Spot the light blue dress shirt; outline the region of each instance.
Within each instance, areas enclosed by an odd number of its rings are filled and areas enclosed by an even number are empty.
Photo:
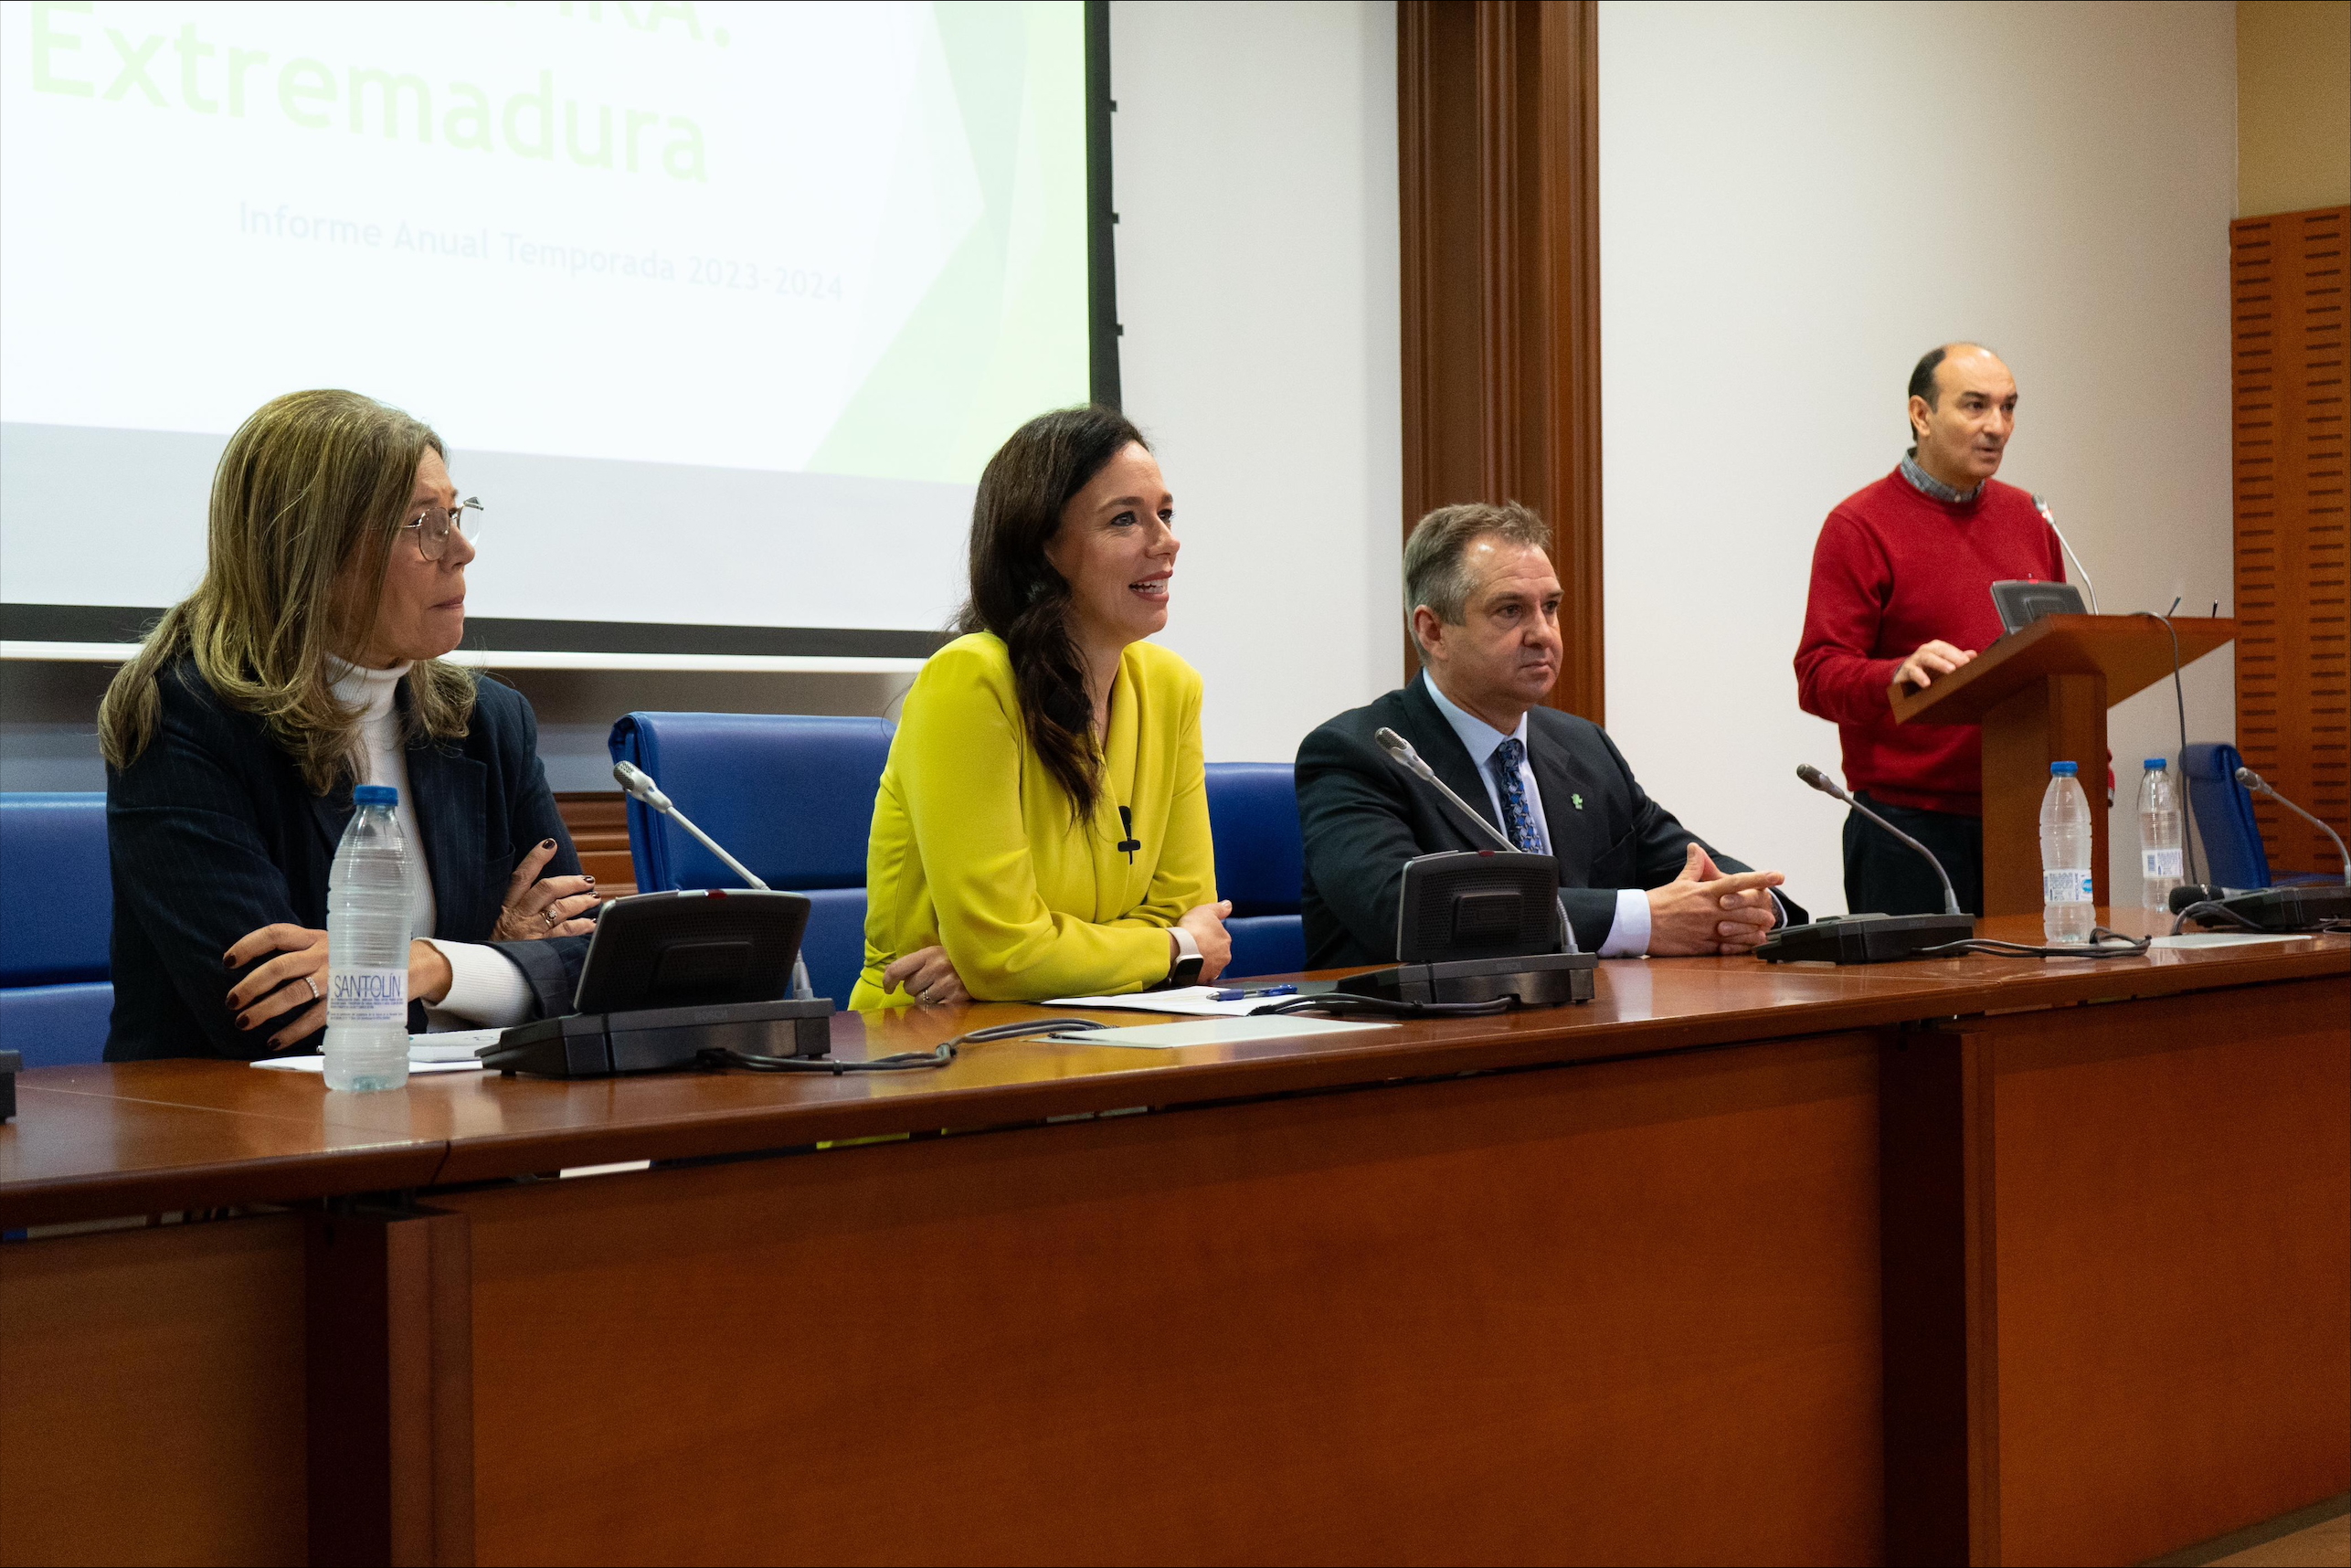
[[[1532,769],[1530,751],[1527,748],[1528,717],[1523,713],[1514,732],[1506,735],[1452,703],[1424,669],[1423,678],[1427,692],[1468,753],[1485,789],[1496,824],[1505,822],[1493,754],[1506,739],[1518,738],[1522,750],[1519,770],[1543,853],[1552,853],[1542,798]],[[1598,956],[1611,958],[1645,955],[1650,936],[1650,909],[1645,890],[1618,889],[1615,915]]]

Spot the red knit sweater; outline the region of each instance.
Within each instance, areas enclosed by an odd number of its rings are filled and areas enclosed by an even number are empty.
[[[1847,784],[1896,806],[1980,816],[1980,731],[1975,726],[1896,725],[1887,690],[1901,662],[1925,641],[1939,639],[1964,650],[1986,651],[2003,631],[1988,585],[1998,579],[2066,580],[2060,544],[2024,491],[1992,480],[1969,503],[1945,503],[1920,493],[1897,470],[1843,501],[1827,517],[1816,546],[1805,629],[1795,662],[1803,710],[1838,724]]]

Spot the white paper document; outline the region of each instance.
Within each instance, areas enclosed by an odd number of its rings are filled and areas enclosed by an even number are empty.
[[[1154,1049],[1169,1049],[1192,1045],[1232,1044],[1395,1027],[1383,1022],[1347,1022],[1284,1015],[1250,1018],[1218,1018],[1188,1022],[1120,1027],[1045,1037],[1058,1043]]]
[[[1206,1017],[1244,1017],[1262,1006],[1286,1000],[1297,993],[1293,990],[1267,995],[1259,988],[1250,988],[1254,993],[1234,1000],[1217,1000],[1220,993],[1242,987],[1201,986],[1112,996],[1075,997],[1051,1000],[1043,1006],[1134,1011]]]
[[[475,1054],[482,1048],[496,1043],[504,1031],[499,1027],[409,1035],[409,1070],[411,1074],[481,1070],[482,1064]],[[253,1066],[302,1072],[323,1073],[323,1055],[312,1055],[268,1058],[252,1062]]]
[[[501,1027],[409,1035],[410,1064],[459,1061],[472,1062],[478,1050],[496,1044],[505,1031]]]
[[[271,1058],[254,1061],[250,1065],[256,1067],[323,1074],[325,1065],[323,1055],[313,1055]],[[478,1071],[482,1065],[478,1060],[436,1060],[418,1061],[412,1056],[409,1065],[410,1076],[434,1073]]]
[[[2154,948],[2223,948],[2247,944],[2300,940],[2301,933],[2204,932],[2154,938],[2149,945]]]

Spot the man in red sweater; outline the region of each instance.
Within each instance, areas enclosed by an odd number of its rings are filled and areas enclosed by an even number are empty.
[[[1931,351],[1919,361],[1910,382],[1909,419],[1915,443],[1895,471],[1841,502],[1827,517],[1816,546],[1805,628],[1795,662],[1804,710],[1838,724],[1848,788],[1942,858],[1964,909],[1982,913],[1981,732],[1974,726],[1896,726],[1889,689],[1897,677],[1920,688],[1962,667],[2003,633],[1988,588],[2000,579],[2065,580],[2061,546],[2028,493],[1994,480],[2014,427],[2016,385],[2006,365],[1982,345],[1954,342]],[[1854,812],[1844,828],[1845,884],[1850,913],[1941,913],[1942,885],[1917,855]]]

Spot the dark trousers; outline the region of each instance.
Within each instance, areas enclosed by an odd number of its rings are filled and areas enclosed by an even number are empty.
[[[1943,913],[1943,889],[1933,870],[1917,853],[1857,811],[1849,813],[1843,830],[1845,884],[1848,912],[1896,915]],[[1922,842],[1942,862],[1962,909],[1971,915],[1982,915],[1982,818],[1894,806],[1857,792],[1857,798],[1895,826]]]

